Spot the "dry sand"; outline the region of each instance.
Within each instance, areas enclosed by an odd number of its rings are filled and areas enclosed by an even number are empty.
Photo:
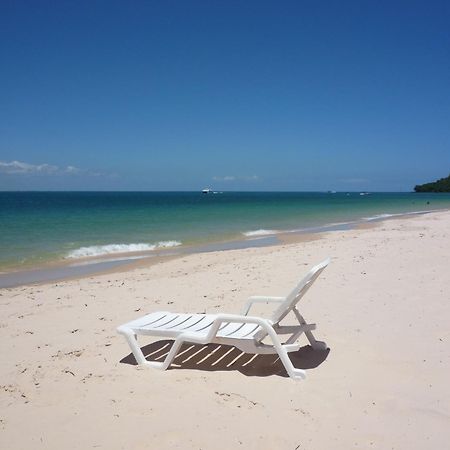
[[[0,449],[236,449],[444,449],[450,446],[450,212],[439,212],[402,220],[388,220],[375,228],[327,233],[317,240],[270,247],[192,255],[127,272],[42,285],[1,290],[0,344],[1,348],[0,387]],[[292,357],[298,367],[310,367],[306,381],[292,381],[266,358],[225,370],[224,364],[195,367],[196,357],[167,372],[132,366],[127,344],[115,331],[116,326],[153,310],[192,312],[238,312],[247,297],[254,294],[285,295],[310,266],[329,255],[333,261],[302,302],[301,308],[307,320],[318,323],[316,337],[329,343],[330,353],[319,360],[306,347]]]

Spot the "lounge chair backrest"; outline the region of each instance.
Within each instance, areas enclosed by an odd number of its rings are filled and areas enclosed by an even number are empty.
[[[290,293],[274,312],[271,318],[274,324],[278,324],[294,309],[297,304],[321,273],[327,266],[330,261],[329,257],[327,259],[313,267]]]
[[[271,319],[274,325],[278,325],[296,306],[297,304],[321,273],[327,266],[330,262],[330,258],[327,259],[313,267],[304,277],[273,313]],[[253,338],[258,342],[262,341],[267,336],[267,332],[261,329]]]

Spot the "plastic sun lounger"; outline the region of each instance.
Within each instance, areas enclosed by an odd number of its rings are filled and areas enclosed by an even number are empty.
[[[315,339],[312,331],[316,328],[316,324],[308,324],[297,309],[297,304],[320,274],[330,262],[329,258],[312,268],[287,297],[254,296],[249,298],[244,307],[241,315],[225,314],[180,314],[163,311],[151,313],[128,323],[118,327],[117,331],[125,337],[138,364],[165,370],[170,367],[183,343],[204,344],[212,343],[230,345],[234,346],[246,353],[263,354],[273,354],[277,353],[289,376],[294,379],[305,379],[305,371],[294,367],[288,355],[289,352],[297,351],[301,345],[296,341],[304,332],[313,349],[326,350],[326,344]],[[161,336],[170,338],[174,338],[174,343],[163,362],[151,361],[146,360],[137,342],[137,335]],[[279,304],[278,308],[274,311],[270,319],[248,315],[251,308],[255,303],[275,303]],[[281,321],[292,311],[299,323],[292,326],[279,325]],[[279,335],[288,335],[287,339],[282,343]]]

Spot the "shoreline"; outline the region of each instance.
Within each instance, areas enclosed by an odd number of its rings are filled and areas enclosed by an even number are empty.
[[[450,195],[427,195],[421,198],[412,193],[389,193],[377,192],[362,196],[354,192],[345,194],[295,192],[287,193],[225,193],[220,198],[204,197],[194,193],[160,194],[156,193],[91,193],[85,196],[81,193],[17,193],[0,199],[3,211],[3,231],[0,241],[0,271],[6,272],[35,269],[39,266],[57,263],[67,260],[80,261],[83,257],[102,258],[137,251],[144,254],[179,245],[192,246],[207,243],[242,239],[266,234],[271,231],[295,232],[304,228],[381,217],[418,211],[446,209],[450,208]],[[39,210],[39,205],[45,206],[45,211]]]
[[[372,217],[345,222],[328,224],[300,229],[286,230],[278,230],[272,234],[252,235],[242,239],[208,243],[189,246],[181,246],[158,250],[123,253],[115,253],[75,259],[68,259],[48,262],[41,265],[20,270],[14,270],[0,272],[0,290],[22,286],[75,279],[103,274],[129,271],[137,267],[153,265],[170,259],[198,253],[205,253],[282,245],[319,239],[321,234],[339,231],[346,231],[375,226],[387,220],[398,219],[406,219],[423,215],[448,211],[448,209],[440,209],[388,214],[382,214]]]

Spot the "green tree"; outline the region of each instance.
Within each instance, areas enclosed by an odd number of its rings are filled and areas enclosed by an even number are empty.
[[[414,188],[415,192],[450,192],[450,174],[448,177],[439,179],[437,181],[415,186]]]

